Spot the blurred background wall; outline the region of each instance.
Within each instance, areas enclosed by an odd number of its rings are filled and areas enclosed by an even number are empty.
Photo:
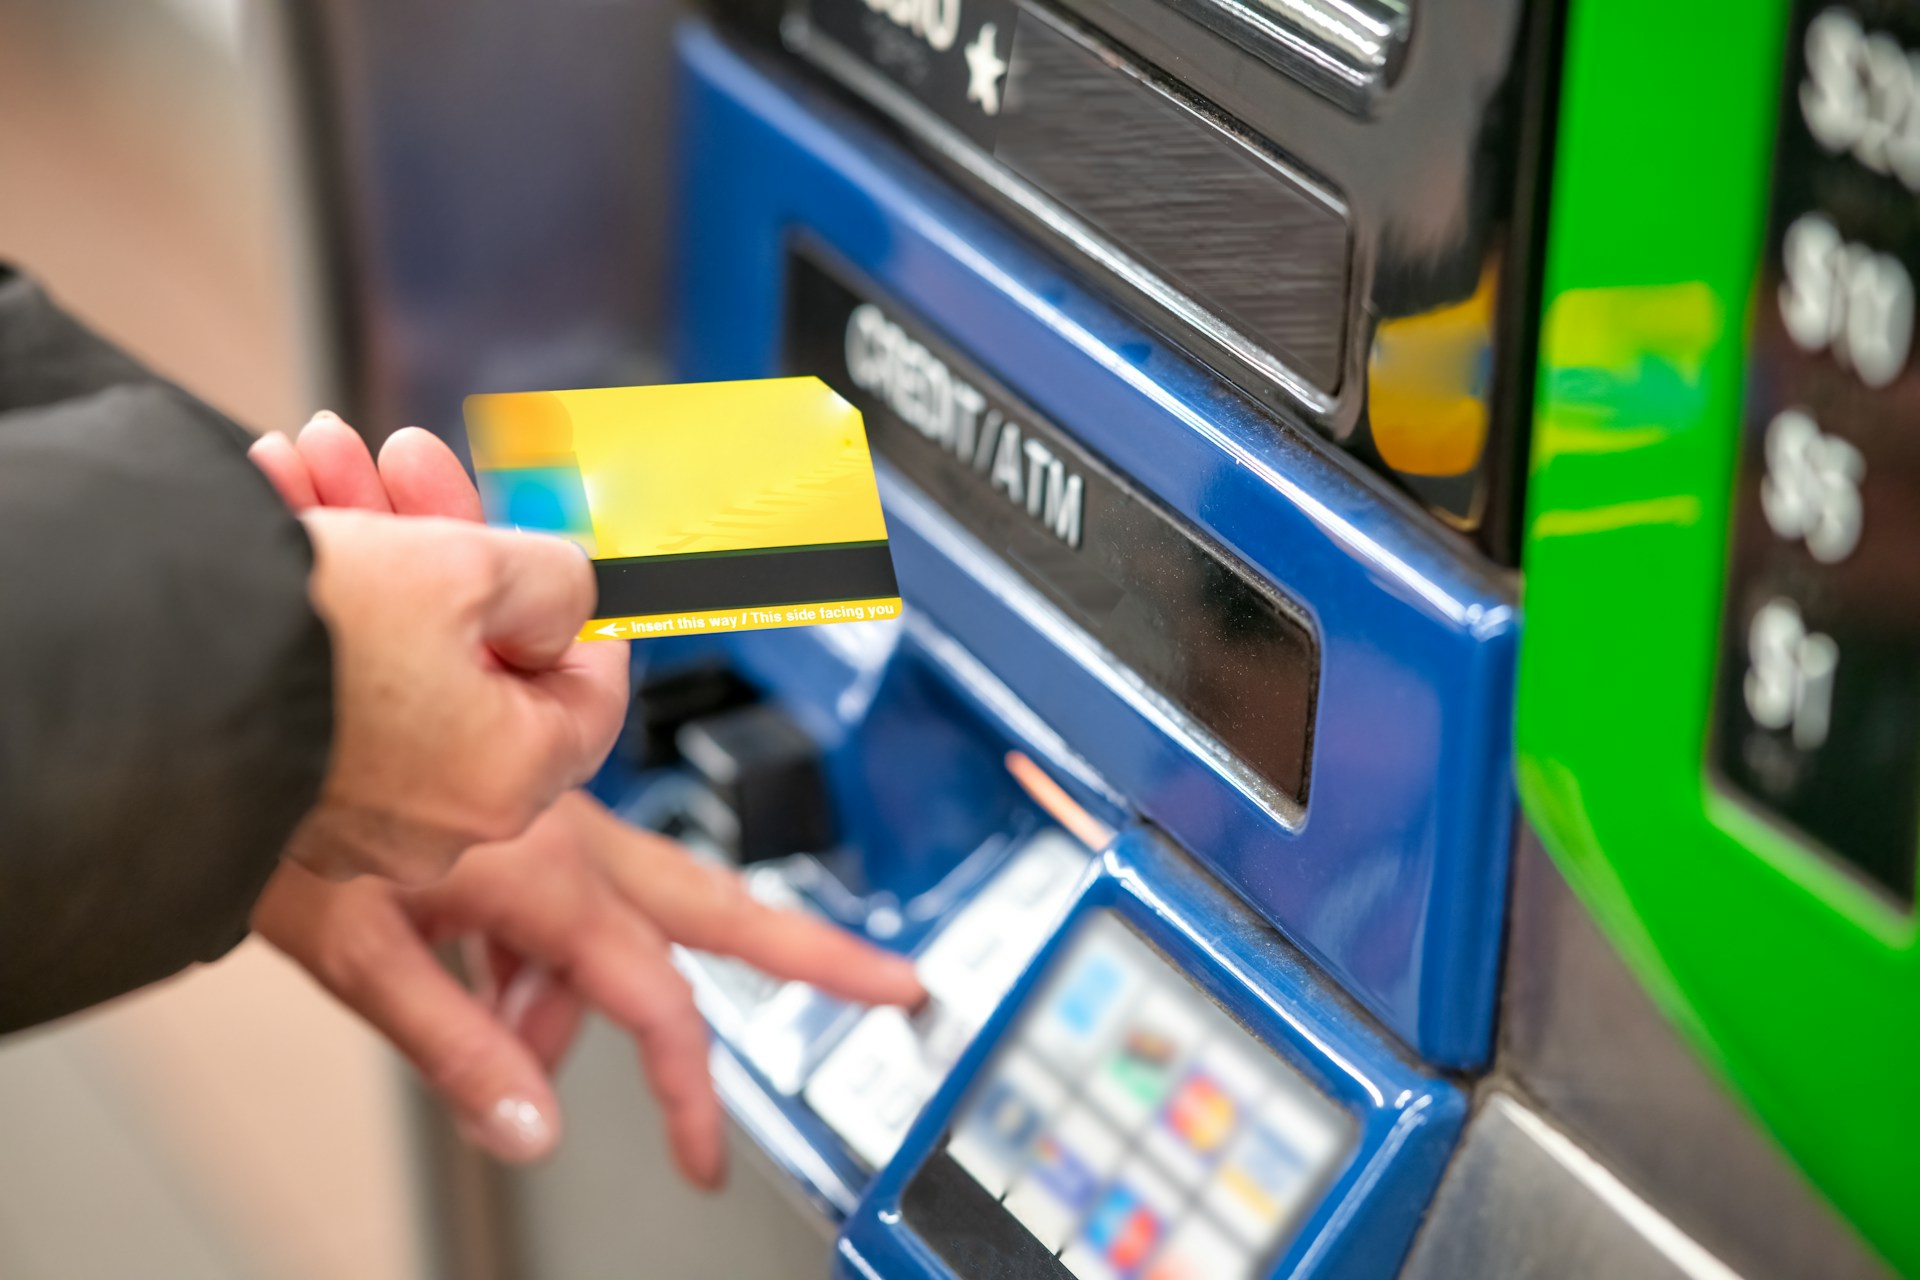
[[[257,429],[295,426],[306,417],[326,375],[311,330],[311,226],[290,126],[290,92],[274,9],[242,0],[0,0],[0,251],[45,280],[69,306],[159,368]]]
[[[67,306],[166,374],[256,430],[296,428],[320,405],[345,410],[374,438],[410,421],[446,431],[467,391],[656,380],[664,366],[670,0],[0,0],[0,256],[39,276]],[[468,1157],[388,1048],[257,940],[220,963],[61,1025],[0,1040],[0,1279],[177,1280],[653,1275],[699,1280],[788,1273],[784,1207],[766,1184],[746,1184],[739,1200],[704,1200],[675,1181],[629,1045],[602,1026],[591,1028],[560,1083],[574,1135],[547,1169],[508,1176]],[[813,1240],[803,1271],[816,1274],[827,1243]]]
[[[420,1251],[398,1068],[384,1046],[265,945],[250,941],[224,963],[57,1027],[0,1041],[0,1274],[9,1280],[206,1277],[384,1280],[418,1275]],[[329,354],[315,339],[312,239],[274,13],[238,0],[0,0],[0,255],[39,276],[72,308],[165,373],[256,429],[296,426],[330,394]]]

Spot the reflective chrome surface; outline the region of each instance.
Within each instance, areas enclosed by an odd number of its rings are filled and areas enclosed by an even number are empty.
[[[1891,1274],[1793,1166],[1671,1025],[1605,938],[1530,830],[1524,830],[1515,851],[1511,930],[1505,980],[1499,1073],[1515,1082],[1559,1127],[1632,1184],[1684,1230],[1744,1275],[1876,1280]]]
[[[1372,108],[1400,71],[1412,22],[1408,0],[1169,0],[1174,6],[1206,26],[1350,110],[1364,114]]]
[[[1486,1098],[1469,1125],[1401,1276],[1403,1280],[1518,1280],[1550,1275],[1559,1280],[1737,1280],[1738,1275],[1642,1200],[1611,1171],[1509,1093],[1495,1092]]]

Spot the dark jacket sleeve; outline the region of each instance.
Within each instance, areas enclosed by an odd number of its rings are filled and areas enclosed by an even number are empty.
[[[312,552],[301,527],[244,455],[247,434],[220,414],[158,378],[63,315],[33,283],[0,265],[0,1033],[55,1018],[223,954],[246,934],[248,914],[292,829],[317,798],[331,741],[332,683],[329,637],[306,597]]]

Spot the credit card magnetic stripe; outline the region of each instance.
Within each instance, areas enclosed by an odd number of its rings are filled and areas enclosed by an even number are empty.
[[[596,617],[617,617],[894,597],[900,594],[886,541],[596,560],[593,568],[599,595]]]

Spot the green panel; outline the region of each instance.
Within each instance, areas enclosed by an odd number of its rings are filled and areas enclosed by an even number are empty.
[[[1903,1271],[1920,1275],[1920,1204],[1916,1204],[1920,1111],[1907,1095],[1920,1076],[1920,954],[1911,917],[1819,855],[1716,793],[1704,763],[1726,572],[1729,503],[1739,442],[1745,339],[1762,249],[1787,15],[1783,0],[1572,0],[1552,194],[1540,372],[1524,562],[1526,626],[1520,671],[1518,765],[1522,803],[1564,871],[1653,993],[1815,1181]]]

